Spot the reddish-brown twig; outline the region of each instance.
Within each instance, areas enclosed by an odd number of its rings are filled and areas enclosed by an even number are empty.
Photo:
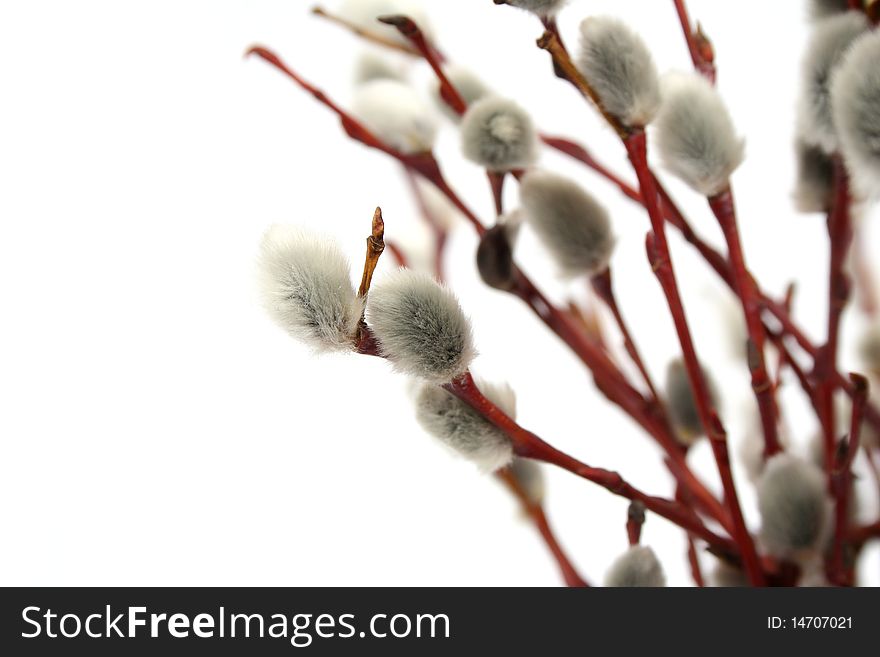
[[[437,217],[427,201],[415,175],[411,169],[404,168],[407,181],[423,220],[427,223],[431,231],[434,242],[433,256],[434,260],[434,274],[436,279],[441,282],[445,282],[445,267],[444,263],[446,247],[448,240],[448,232],[442,221]]]
[[[330,99],[324,92],[306,81],[281,60],[273,51],[261,46],[253,46],[247,51],[246,55],[255,55],[263,59],[291,79],[339,117],[346,134],[365,145],[383,152],[396,159],[407,168],[417,173],[437,187],[473,226],[480,236],[487,229],[476,216],[461,200],[447,183],[437,162],[432,153],[428,152],[411,154],[401,152],[385,143],[370,131],[360,122]]]
[[[665,221],[662,214],[653,175],[648,168],[646,138],[644,131],[638,130],[623,141],[640,183],[642,196],[645,200],[653,230],[648,234],[647,249],[649,260],[664,292],[680,343],[684,362],[693,391],[695,403],[703,427],[710,441],[734,527],[734,536],[742,552],[744,566],[753,584],[762,586],[765,581],[753,540],[746,527],[732,475],[725,431],[712,404],[710,391],[696,352],[678,289],[665,232]]]
[[[761,316],[761,308],[753,278],[747,268],[738,228],[732,192],[729,187],[720,193],[710,198],[709,203],[720,225],[728,247],[729,259],[734,280],[734,289],[741,302],[749,336],[749,342],[747,347],[748,363],[751,374],[751,384],[758,403],[765,441],[764,455],[766,459],[782,449],[778,438],[778,410],[775,398],[773,385],[768,375],[765,360],[765,331]]]
[[[857,392],[853,405],[849,436],[843,448],[837,452],[831,475],[831,489],[835,502],[835,518],[834,537],[827,571],[830,583],[845,586],[852,585],[854,577],[854,561],[849,543],[845,540],[849,521],[849,507],[852,479],[852,466],[860,446],[860,436],[868,392],[868,382],[864,377],[857,375],[850,375]]]
[[[846,262],[853,236],[850,214],[850,198],[848,178],[845,165],[838,154],[833,158],[834,168],[834,196],[828,218],[828,229],[830,248],[827,339],[816,359],[814,375],[820,383],[819,388],[820,418],[823,428],[826,470],[831,473],[834,463],[836,436],[834,397],[835,386],[829,373],[836,369],[841,317],[850,295],[850,282],[846,270]]]
[[[504,469],[497,471],[496,475],[521,503],[524,510],[535,526],[556,561],[567,587],[588,587],[589,583],[579,574],[558,541],[548,521],[542,505],[534,501],[524,490],[518,479],[513,475],[509,469]]]
[[[707,529],[692,510],[670,500],[647,495],[624,480],[619,473],[589,466],[556,449],[531,432],[524,429],[511,419],[481,393],[468,372],[443,387],[473,408],[487,420],[505,433],[511,441],[515,452],[518,456],[541,461],[561,468],[605,488],[614,494],[630,500],[642,502],[647,509],[689,531],[712,545],[736,552],[735,544]]]
[[[711,43],[699,26],[694,30],[692,26],[684,0],[673,0],[693,64],[698,71],[714,84],[716,79],[716,69],[714,63],[714,52]]]
[[[409,17],[402,15],[390,15],[379,17],[380,22],[393,26],[399,31],[402,36],[409,40],[413,47],[420,56],[426,60],[434,72],[440,83],[439,93],[442,100],[456,113],[462,115],[466,109],[466,103],[462,97],[448,79],[442,69],[443,57],[427,39],[420,27]]]
[[[611,311],[623,339],[625,348],[630,358],[639,370],[643,380],[651,394],[652,400],[658,406],[658,410],[665,419],[666,415],[655,385],[650,375],[620,310],[613,287],[611,268],[609,267],[591,278],[591,283],[593,289]]]

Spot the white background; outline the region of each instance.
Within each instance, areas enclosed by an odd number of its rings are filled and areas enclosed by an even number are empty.
[[[3,584],[250,585],[555,585],[556,568],[504,489],[436,445],[415,424],[403,381],[375,358],[312,357],[265,318],[254,284],[256,247],[266,226],[281,220],[335,234],[357,263],[374,206],[384,206],[389,236],[410,245],[419,220],[398,168],[382,155],[346,141],[333,117],[262,62],[241,57],[254,41],[269,45],[343,104],[350,100],[352,63],[362,47],[353,36],[308,14],[308,1],[4,1],[0,10],[0,258],[0,497],[0,580]],[[790,198],[793,176],[791,143],[799,56],[807,33],[801,1],[719,3],[691,0],[690,9],[717,45],[720,87],[747,142],[748,159],[734,179],[748,259],[767,290],[780,295],[788,281],[799,280],[796,313],[817,340],[823,334],[826,264],[823,218],[794,214]],[[450,254],[453,284],[473,321],[481,354],[473,369],[484,377],[511,382],[519,395],[520,423],[590,464],[613,468],[650,493],[669,495],[673,489],[653,444],[595,392],[584,369],[517,301],[478,284],[472,263],[474,236],[460,224]],[[546,55],[533,46],[542,29],[532,17],[486,0],[428,0],[442,49],[531,110],[542,129],[584,140],[619,172],[629,175],[621,146],[571,88],[552,77]],[[543,166],[574,175],[609,204],[620,241],[614,260],[620,299],[652,370],[659,377],[678,350],[667,312],[642,252],[647,217],[609,185],[557,155],[545,154]],[[753,420],[747,373],[729,354],[729,296],[678,238],[673,239],[683,292],[702,356],[723,385],[725,418],[735,447]],[[599,582],[610,561],[626,547],[626,502],[566,473],[548,472],[548,512],[565,546],[588,579]],[[574,0],[561,16],[564,34],[574,46],[578,21],[588,13],[620,15],[647,38],[661,70],[690,67],[672,2]],[[445,123],[439,149],[450,178],[486,222],[492,219],[484,175],[460,157],[453,128]],[[671,585],[689,585],[681,531],[651,516],[643,534],[663,560]],[[583,297],[584,283],[564,284],[527,233],[518,254],[525,267],[554,298]],[[787,382],[784,397],[795,444],[803,443],[816,427],[794,382]],[[701,232],[720,242],[705,203],[671,179],[669,185]],[[710,452],[703,444],[691,455],[695,465],[717,489]],[[878,554],[872,550],[861,568],[865,583],[878,583]],[[739,479],[751,527],[759,526],[747,481]],[[859,334],[861,320],[847,316],[846,336]],[[864,513],[871,518],[877,506],[867,486]],[[414,81],[423,90],[431,77],[415,66]],[[876,225],[863,236],[877,249]]]

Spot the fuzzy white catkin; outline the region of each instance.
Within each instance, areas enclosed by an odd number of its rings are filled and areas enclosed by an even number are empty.
[[[457,65],[449,65],[444,67],[444,74],[459,94],[467,107],[469,107],[481,99],[491,94],[489,87],[475,74],[468,69]],[[443,99],[440,93],[440,81],[434,81],[432,89],[432,95],[436,104],[446,116],[455,122],[459,122],[461,118]]]
[[[683,361],[679,359],[670,363],[667,368],[665,384],[665,393],[666,401],[672,421],[675,426],[679,440],[686,445],[691,445],[704,433],[687,370]],[[710,374],[704,370],[703,374],[708,385],[710,400],[713,405],[717,405],[717,389]]]
[[[462,118],[460,129],[462,149],[465,156],[472,161],[492,171],[500,172],[526,168],[532,165],[537,158],[538,148],[537,132],[530,116],[522,107],[512,101],[495,96],[489,96],[481,99],[469,107]]]
[[[793,194],[796,209],[801,212],[812,213],[827,212],[832,197],[833,183],[833,164],[831,158],[820,148],[808,144],[799,138],[795,145],[797,170],[796,184]]]
[[[405,76],[402,68],[383,56],[373,51],[365,51],[358,58],[355,64],[353,77],[355,85],[358,86],[375,80],[386,79],[394,80],[398,82],[405,82]]]
[[[394,148],[404,153],[413,154],[432,150],[436,137],[437,127],[434,115],[430,107],[410,86],[394,80],[385,78],[364,83],[356,89],[352,106],[353,113],[371,132]]]
[[[746,587],[750,586],[750,582],[745,572],[740,568],[738,568],[723,561],[718,560],[711,572],[710,579],[711,586],[728,588],[739,587]]]
[[[531,171],[523,177],[520,187],[520,199],[525,219],[554,258],[564,275],[572,276],[595,273],[606,267],[613,251],[615,241],[607,211],[596,199],[577,184],[567,178],[544,171]]]
[[[663,79],[663,104],[655,122],[655,142],[664,164],[668,169],[701,194],[711,197],[727,188],[731,175],[743,160],[744,142],[737,135],[727,107],[712,85],[702,76],[694,74],[670,74]]]
[[[808,16],[814,20],[817,20],[843,12],[848,11],[849,7],[848,0],[808,0]]]
[[[605,577],[605,587],[664,587],[666,583],[665,574],[654,552],[650,547],[637,545],[630,548],[614,562]]]
[[[371,288],[367,303],[368,322],[379,344],[381,353],[390,360],[398,371],[437,384],[446,383],[466,371],[475,355],[471,326],[453,293],[426,274],[402,269],[384,277]]]
[[[834,123],[837,130],[842,150],[857,188],[866,195],[880,195],[880,32],[874,30],[858,39],[844,59],[833,79],[831,96]]]
[[[533,504],[539,505],[543,503],[546,485],[543,470],[539,463],[533,460],[521,458],[514,458],[510,465],[510,469],[511,473],[520,485],[524,493]]]
[[[758,505],[762,520],[760,535],[763,546],[771,554],[780,558],[803,560],[814,556],[824,545],[830,526],[831,504],[826,491],[826,478],[822,470],[805,460],[786,452],[778,454],[769,459],[757,485]]]
[[[598,95],[605,110],[627,126],[640,127],[647,125],[654,117],[661,103],[658,74],[650,52],[642,39],[623,22],[615,18],[603,17],[591,17],[580,23],[581,49],[576,63],[581,73]]]
[[[492,472],[511,463],[513,456],[512,444],[505,434],[467,404],[438,385],[424,383],[416,396],[416,417],[422,427],[430,434],[457,453],[473,462],[484,472]],[[516,414],[515,396],[511,388],[505,385],[493,385],[478,380],[477,385],[481,392],[513,420]]]
[[[505,0],[505,4],[522,9],[543,17],[552,15],[556,13],[566,4],[568,0]]]
[[[377,20],[380,16],[404,15],[414,20],[422,31],[429,39],[433,38],[433,29],[428,15],[422,3],[418,0],[344,0],[338,10],[338,15],[359,28],[381,36],[402,45],[410,46],[408,39],[402,35],[396,27],[382,23]]]
[[[304,342],[317,352],[352,350],[354,338],[362,312],[362,302],[358,299],[351,280],[349,263],[335,243],[289,226],[275,225],[263,237],[259,262],[260,279],[264,304],[272,319],[294,337]]]
[[[830,154],[838,150],[839,142],[832,115],[831,82],[845,54],[859,36],[869,30],[869,22],[862,12],[848,12],[823,19],[816,23],[813,34],[808,42],[802,67],[802,85],[798,118],[798,132],[807,143],[818,147]]]

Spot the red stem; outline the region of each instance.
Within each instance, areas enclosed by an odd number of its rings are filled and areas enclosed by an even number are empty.
[[[496,215],[500,217],[503,213],[503,192],[506,176],[506,172],[487,171],[487,175],[489,180],[493,198]]]
[[[594,276],[591,280],[592,287],[610,310],[621,333],[626,351],[638,369],[651,394],[653,402],[658,405],[658,410],[665,419],[666,414],[662,407],[656,388],[620,310],[616,297],[614,293],[611,269],[608,267],[602,272]]]
[[[695,68],[704,76],[714,84],[716,77],[716,70],[713,61],[703,52],[706,50],[711,51],[708,41],[700,34],[695,33],[692,26],[684,0],[674,0],[674,3],[692,61]],[[705,43],[698,43],[698,39],[702,39]]]
[[[710,440],[722,483],[728,508],[734,524],[734,537],[742,552],[743,561],[751,582],[759,586],[766,582],[753,540],[746,527],[732,475],[725,431],[712,404],[710,392],[697,356],[678,289],[665,232],[665,224],[653,175],[648,168],[646,137],[644,130],[635,130],[624,142],[641,188],[653,229],[648,236],[648,248],[649,258],[665,294],[682,350],[683,357],[694,394],[695,401],[701,422]]]
[[[747,268],[738,228],[732,191],[728,188],[719,194],[709,199],[709,204],[719,222],[727,244],[734,281],[734,289],[741,301],[749,335],[748,354],[748,363],[751,374],[751,385],[757,400],[765,439],[764,457],[768,458],[782,450],[778,434],[778,410],[774,396],[774,388],[767,373],[764,347],[766,339],[764,326],[761,317],[761,309],[754,280]]]
[[[828,373],[836,369],[841,318],[850,294],[850,282],[846,272],[846,261],[853,237],[852,227],[849,209],[850,199],[848,177],[844,163],[838,154],[833,158],[834,172],[834,196],[828,218],[828,228],[830,247],[830,260],[829,273],[827,339],[816,359],[814,375],[820,382],[819,390],[820,418],[823,430],[826,470],[832,472],[835,456],[836,432],[834,393],[835,386]]]
[[[700,565],[693,537],[691,534],[687,534],[687,550],[688,562],[690,567],[690,571],[695,584],[699,587],[705,587],[705,582]]]
[[[480,392],[469,373],[465,373],[443,387],[473,408],[487,420],[505,433],[512,442],[515,454],[521,457],[542,461],[561,468],[605,488],[614,494],[633,501],[640,501],[649,510],[698,536],[709,543],[727,550],[737,550],[729,540],[719,536],[707,529],[692,510],[672,501],[647,495],[624,480],[619,473],[589,466],[558,450],[542,440],[536,435],[522,428],[505,414]]]
[[[597,386],[602,393],[625,411],[653,437],[669,456],[670,468],[674,476],[694,497],[699,506],[732,534],[734,526],[729,513],[693,474],[687,465],[682,450],[663,421],[651,412],[651,405],[640,393],[629,385],[603,350],[587,339],[571,317],[551,304],[529,279],[519,272],[517,286],[512,292],[521,298],[537,314],[539,318],[573,350],[592,372]]]
[[[831,472],[832,491],[835,502],[835,520],[834,539],[827,572],[830,582],[842,586],[852,586],[854,579],[853,558],[847,558],[849,545],[845,539],[849,521],[849,502],[852,480],[852,465],[860,446],[860,434],[864,416],[864,409],[868,394],[868,381],[859,375],[850,375],[858,392],[853,404],[850,431],[845,451],[837,455],[834,468]]]

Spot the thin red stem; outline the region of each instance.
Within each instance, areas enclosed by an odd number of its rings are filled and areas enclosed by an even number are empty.
[[[836,439],[836,424],[834,400],[835,386],[829,374],[836,366],[839,343],[841,317],[850,295],[850,282],[846,270],[846,262],[853,236],[850,214],[850,198],[848,178],[845,166],[840,156],[834,156],[834,196],[828,218],[828,228],[830,248],[830,262],[829,271],[827,339],[816,359],[814,375],[821,382],[819,389],[820,417],[824,438],[826,469],[830,473],[833,468]]]
[[[849,522],[849,506],[852,481],[852,466],[860,446],[860,436],[864,415],[864,409],[868,394],[868,381],[859,375],[852,375],[852,380],[858,392],[853,405],[849,437],[843,452],[838,454],[831,474],[832,492],[835,502],[835,520],[834,537],[828,569],[828,575],[831,583],[843,586],[851,586],[854,579],[853,560],[848,553],[849,543],[845,540]]]
[[[766,339],[764,326],[761,317],[761,308],[754,280],[747,268],[738,228],[732,191],[728,188],[709,199],[709,204],[719,222],[727,244],[734,281],[734,289],[741,302],[749,336],[748,352],[748,363],[751,374],[751,384],[758,404],[765,440],[764,457],[768,458],[782,450],[778,434],[778,410],[774,394],[774,389],[767,372],[764,347]]]
[[[592,287],[610,310],[614,318],[623,339],[625,348],[630,358],[636,366],[651,394],[652,399],[665,419],[666,414],[662,407],[659,394],[622,314],[614,292],[611,270],[609,266],[602,272],[594,276],[591,280]]]
[[[470,406],[491,423],[505,433],[511,441],[514,451],[518,456],[541,461],[561,468],[605,488],[614,494],[633,501],[640,501],[649,510],[698,536],[709,543],[727,550],[736,549],[731,542],[707,529],[692,510],[670,500],[647,495],[624,480],[619,473],[589,466],[549,445],[533,433],[524,429],[506,415],[480,392],[469,373],[465,373],[443,387]]]
[[[714,84],[716,75],[711,46],[701,31],[695,32],[692,26],[684,0],[674,0],[676,10],[693,64],[697,70]]]
[[[764,585],[765,579],[753,540],[746,527],[732,475],[725,432],[711,401],[711,395],[702,368],[698,359],[678,289],[665,232],[665,224],[653,175],[648,168],[646,136],[643,130],[636,130],[624,142],[641,188],[653,229],[648,236],[648,251],[650,260],[666,297],[682,350],[685,365],[694,394],[695,402],[701,422],[712,447],[725,494],[725,498],[734,526],[734,536],[742,552],[743,561],[751,582],[755,585]]]

